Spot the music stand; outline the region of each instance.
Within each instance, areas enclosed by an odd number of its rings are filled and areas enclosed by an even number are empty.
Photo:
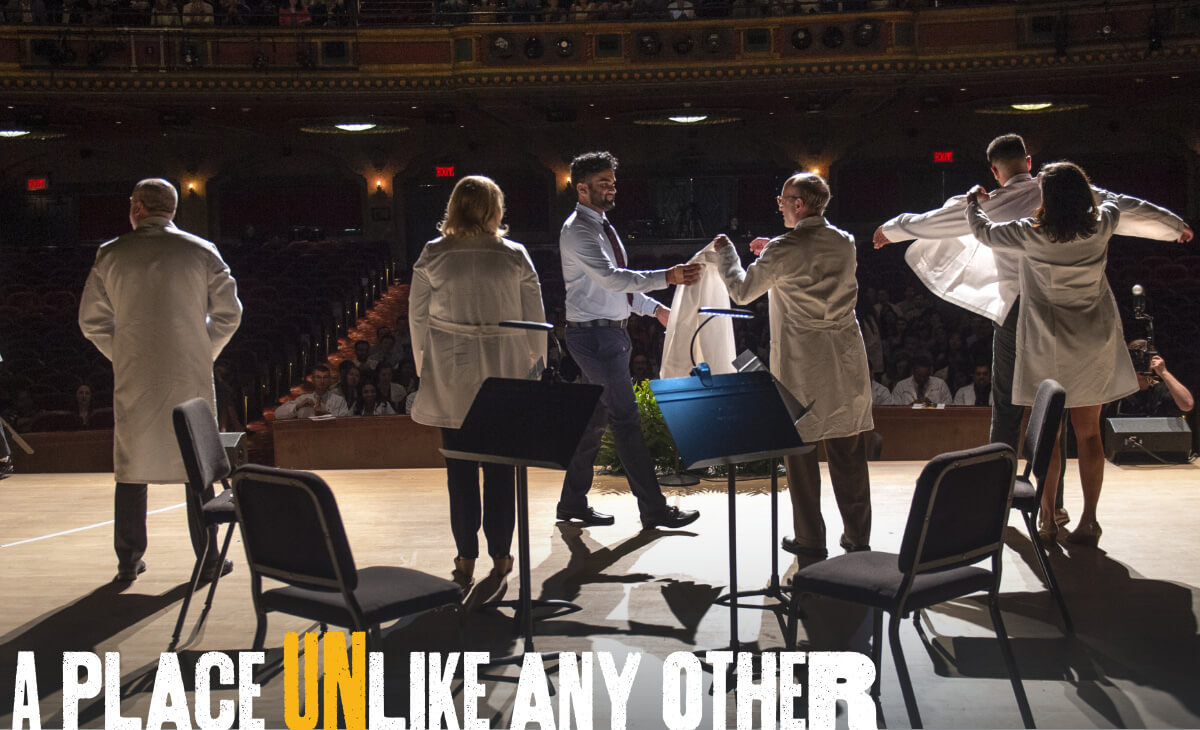
[[[718,598],[718,602],[726,601],[730,609],[730,651],[739,651],[737,612],[740,596],[769,595],[786,605],[786,601],[778,584],[775,542],[772,551],[775,576],[771,589],[738,593],[736,549],[736,464],[806,452],[814,448],[800,440],[795,424],[803,413],[789,407],[788,401],[794,402],[768,371],[715,375],[703,373],[689,377],[651,381],[650,386],[687,469],[724,465],[728,468],[729,593]],[[773,503],[772,540],[776,540],[776,508]],[[776,606],[751,606],[756,609],[777,610]],[[772,469],[773,488],[777,482],[776,470]]]
[[[514,623],[518,634],[524,635],[524,652],[534,652],[532,614],[533,606],[556,608],[551,618],[579,611],[579,606],[563,600],[532,600],[527,468],[531,466],[565,471],[599,402],[602,386],[492,377],[484,381],[459,430],[460,450],[438,449],[447,458],[515,466],[520,587],[518,601],[497,601],[494,605],[515,608]]]

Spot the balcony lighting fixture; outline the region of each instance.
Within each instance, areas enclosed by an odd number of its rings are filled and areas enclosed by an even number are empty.
[[[370,130],[375,128],[377,124],[371,123],[339,123],[334,125],[339,129],[348,132],[361,132]]]
[[[1010,105],[1014,110],[1031,112],[1034,111],[1042,111],[1050,108],[1054,105],[1049,102],[1040,102],[1036,103],[1015,103]]]
[[[29,130],[13,129],[9,129],[7,130],[0,130],[0,138],[18,138],[30,134]]]
[[[694,124],[702,122],[708,119],[708,115],[680,115],[678,116],[672,116],[668,117],[670,121],[680,124]]]

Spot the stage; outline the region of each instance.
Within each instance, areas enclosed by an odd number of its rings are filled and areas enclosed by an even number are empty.
[[[1108,464],[1099,518],[1105,530],[1099,549],[1062,546],[1050,556],[1077,628],[1077,639],[1064,638],[1053,602],[1041,582],[1023,525],[1015,514],[1008,529],[1001,605],[1035,721],[1041,727],[1200,727],[1200,646],[1195,615],[1200,581],[1199,466],[1119,467]],[[128,587],[109,583],[117,568],[111,542],[112,474],[20,474],[0,482],[0,570],[4,583],[0,624],[0,726],[10,726],[17,651],[36,650],[43,726],[61,726],[62,651],[120,652],[123,715],[147,718],[153,669],[167,647],[193,561],[182,504],[183,486],[150,488],[148,572]],[[727,587],[727,512],[724,480],[704,481],[698,488],[668,490],[670,502],[702,510],[702,518],[685,530],[641,532],[634,501],[621,478],[600,477],[592,494],[593,507],[616,515],[615,527],[583,528],[553,520],[561,473],[535,469],[529,474],[535,597],[574,599],[583,612],[537,624],[538,651],[643,653],[629,706],[629,728],[662,728],[661,664],[670,652],[725,648],[728,642],[728,610],[711,602]],[[924,639],[905,621],[901,635],[922,716],[928,727],[979,728],[1018,727],[1021,721],[983,602],[972,598],[938,606],[923,616]],[[454,558],[443,472],[438,469],[320,471],[335,490],[357,565],[401,564],[448,577]],[[489,612],[468,615],[461,639],[454,612],[441,610],[384,630],[389,715],[407,715],[406,651],[491,651],[495,656],[512,650],[509,621]],[[204,600],[202,592],[192,604],[180,659],[185,668],[202,652],[250,650],[255,622],[241,542],[236,535],[230,553],[237,566],[219,585],[212,614],[199,636],[189,636]],[[769,479],[742,481],[738,499],[741,589],[762,588],[769,575]],[[875,550],[897,551],[920,462],[872,462]],[[809,650],[868,650],[866,611],[827,601],[808,600],[800,635]],[[254,714],[269,728],[283,726],[284,686],[281,659],[285,632],[312,630],[312,623],[271,613]],[[880,722],[891,728],[909,725],[890,651],[884,646]],[[769,612],[742,610],[740,641],[766,649],[782,647],[782,634]],[[490,682],[478,715],[507,728],[516,684]],[[840,521],[823,466],[825,512],[831,552],[836,555]],[[80,702],[80,726],[104,726],[104,695]],[[1081,511],[1077,469],[1072,461],[1067,476],[1067,506],[1074,518]],[[593,713],[595,728],[609,727],[609,711],[599,691]],[[780,494],[780,535],[790,535],[790,501]],[[236,688],[213,690],[213,699],[237,699]],[[796,569],[791,555],[779,552],[784,572]],[[705,691],[703,728],[713,727]],[[732,692],[727,703],[730,726],[736,726]],[[516,595],[515,572],[508,593]]]

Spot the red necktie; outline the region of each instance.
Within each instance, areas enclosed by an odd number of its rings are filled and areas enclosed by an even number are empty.
[[[618,269],[626,269],[626,263],[619,243],[614,230],[607,218],[602,221],[604,231],[611,245]],[[627,302],[631,307],[633,303],[633,298],[632,293],[626,293]]]

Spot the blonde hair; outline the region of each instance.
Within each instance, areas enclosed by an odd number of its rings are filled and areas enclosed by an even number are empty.
[[[504,213],[504,194],[493,180],[484,176],[467,176],[460,180],[454,188],[449,199],[444,217],[437,227],[443,236],[464,237],[484,235],[504,236],[508,229],[502,225],[494,230],[490,228],[491,222]]]
[[[790,177],[784,185],[792,188],[811,214],[823,215],[831,197],[831,193],[827,183],[821,176],[813,173],[797,173]]]

